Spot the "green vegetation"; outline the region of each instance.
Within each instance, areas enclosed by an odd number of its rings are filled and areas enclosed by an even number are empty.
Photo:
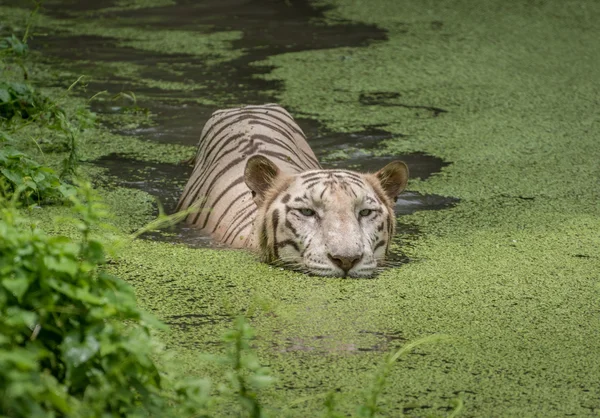
[[[173,416],[221,417],[225,410],[256,418],[272,416],[259,400],[258,391],[271,385],[275,381],[249,346],[255,332],[244,317],[238,317],[222,340],[227,348],[225,355],[209,357],[211,363],[223,365],[230,370],[215,393],[208,379],[184,377],[165,366],[164,354],[150,331],[165,328],[152,316],[138,308],[132,287],[105,270],[108,260],[103,222],[108,213],[89,184],[79,184],[69,198],[75,218],[69,219],[80,233],[78,240],[62,235],[49,236],[16,208],[19,189],[10,201],[0,198],[0,388],[0,412],[3,416],[22,417]],[[358,411],[359,417],[374,417],[378,410],[377,402],[394,363],[419,345],[441,339],[436,337],[410,343],[387,359]],[[334,416],[335,403],[330,395],[325,401],[329,416]],[[454,412],[461,411],[459,402]],[[151,229],[166,221],[160,220]]]
[[[74,176],[78,163],[76,135],[81,130],[92,125],[93,119],[86,109],[80,108],[71,119],[57,102],[42,94],[30,84],[23,59],[27,52],[26,34],[21,42],[13,34],[0,43],[2,72],[8,76],[0,85],[0,398],[0,415],[15,417],[40,417],[63,416],[79,417],[148,415],[177,416],[204,408],[208,395],[205,381],[183,379],[171,384],[155,363],[156,350],[150,334],[150,327],[160,323],[137,307],[132,288],[103,269],[107,260],[104,244],[96,236],[104,212],[90,186],[73,187],[61,180],[52,168],[36,162],[27,151],[36,150],[43,154],[39,140],[22,134],[34,128],[50,137],[43,147],[64,155],[62,177]],[[17,204],[64,203],[72,204],[72,222],[81,235],[79,239],[59,235],[49,236],[19,210]],[[53,143],[56,138],[62,139],[60,144]]]
[[[19,189],[21,192],[18,196],[29,204],[46,200],[56,199],[61,200],[66,194],[68,190],[68,186],[62,184],[55,172],[51,168],[43,166],[31,159],[25,154],[11,147],[0,144],[0,180],[0,189],[6,198],[11,198]]]
[[[401,267],[388,269],[375,279],[351,281],[308,277],[258,264],[252,255],[240,252],[193,248],[147,240],[131,241],[101,270],[123,279],[134,288],[140,306],[171,326],[159,335],[166,347],[159,358],[171,357],[167,375],[212,379],[211,390],[199,384],[198,394],[211,393],[206,407],[250,415],[261,404],[261,413],[288,417],[358,415],[357,402],[362,416],[415,416],[463,414],[471,416],[595,416],[600,408],[598,360],[600,241],[598,119],[595,104],[599,93],[598,4],[585,0],[516,2],[457,0],[444,2],[324,0],[329,25],[351,20],[387,29],[388,39],[367,46],[297,52],[270,57],[264,64],[275,67],[266,77],[283,83],[277,97],[295,116],[316,117],[330,130],[356,133],[374,125],[395,135],[374,152],[394,155],[421,150],[453,163],[425,181],[412,180],[409,189],[461,198],[452,210],[420,212],[400,219],[420,234],[398,245],[411,261]],[[27,50],[17,36],[0,44],[13,62],[3,82],[40,82],[33,90],[59,104],[75,132],[80,171],[104,186],[98,190],[116,216],[108,222],[127,234],[147,223],[153,211],[152,199],[145,192],[106,185],[101,170],[86,163],[115,151],[145,161],[173,163],[193,155],[193,147],[146,142],[135,137],[117,135],[101,127],[82,128],[75,116],[93,92],[62,100],[64,92],[79,76],[16,53]],[[173,76],[187,67],[166,63],[169,50],[180,52],[200,37],[196,32],[152,46],[142,38],[150,32],[123,18],[95,19],[81,13],[82,25],[39,15],[44,31],[103,36],[143,57],[150,51]],[[3,142],[40,166],[52,168],[57,179],[69,150],[68,137],[60,130],[39,129],[20,108],[11,111],[14,133],[4,129]],[[61,200],[49,180],[19,193],[27,204],[42,203],[43,208],[20,212],[38,221],[38,228],[75,239],[78,231],[51,222],[55,216],[68,216],[70,207],[44,204]],[[141,85],[164,89],[165,102],[183,101],[188,85],[164,83],[138,67],[119,62],[97,64],[100,79]],[[248,345],[277,381],[263,388],[251,387],[253,373],[264,376],[249,352],[231,350],[224,362],[221,338],[238,315],[248,315],[256,336]],[[384,354],[431,333],[457,337],[450,343],[416,348],[386,372],[374,373]],[[237,33],[195,43],[190,55],[220,62],[240,55],[229,48]],[[98,116],[94,119],[130,126],[152,124],[153,114],[124,113]],[[0,14],[24,32],[29,11],[3,7]],[[21,183],[4,180],[4,188],[13,194],[37,169],[12,168]],[[247,368],[240,376],[223,374],[237,364]],[[198,103],[220,103],[221,97],[198,97]],[[352,150],[330,156],[338,160],[355,154]],[[247,314],[259,301],[269,308]],[[236,322],[237,336],[250,330]],[[82,94],[80,82],[70,91]],[[111,103],[112,96],[94,98]]]
[[[80,77],[57,97],[45,94],[32,84],[26,43],[11,35],[1,44],[3,53],[0,69],[9,77],[0,87],[0,415],[15,417],[184,416],[204,417],[221,416],[225,411],[242,416],[258,417],[279,416],[259,394],[276,381],[268,368],[262,366],[251,345],[256,333],[244,316],[238,316],[222,339],[225,353],[204,357],[208,364],[216,365],[223,375],[215,387],[208,378],[191,376],[174,362],[160,345],[155,334],[165,335],[166,326],[138,306],[133,288],[110,271],[122,263],[117,254],[125,248],[138,246],[133,240],[143,233],[178,222],[185,214],[163,215],[128,237],[124,236],[147,210],[148,200],[124,189],[95,189],[80,178],[97,177],[97,170],[80,166],[83,156],[89,157],[91,151],[79,152],[80,140],[99,132],[95,116],[85,105],[63,106],[63,101],[70,101],[72,91]],[[359,417],[374,417],[378,410],[378,401],[394,362],[419,345],[440,339],[436,337],[411,343],[388,358],[357,411]],[[109,203],[124,199],[138,219],[132,222],[111,220],[109,207],[101,203],[100,193]],[[135,94],[123,91],[110,100],[129,100],[132,104],[123,111],[148,117],[148,112],[138,106]],[[324,400],[327,416],[337,416],[335,398],[331,394]],[[232,315],[254,316],[256,306],[242,312],[231,306]],[[61,176],[56,174],[56,167],[62,167]],[[35,161],[36,155],[49,165]],[[116,208],[126,210],[120,202]]]
[[[24,138],[20,136],[16,139],[12,136],[29,125],[36,123],[50,131],[59,132],[63,138],[60,145],[67,151],[62,166],[62,177],[74,172],[77,163],[75,135],[73,127],[63,110],[49,98],[39,92],[27,81],[28,73],[24,63],[24,58],[28,51],[27,45],[13,34],[0,41],[0,71],[7,76],[0,84],[0,190],[4,199],[11,199],[15,194],[28,204],[45,200],[59,200],[68,194],[70,188],[61,182],[53,169],[40,164],[23,151],[34,146],[41,151],[39,142],[32,138],[28,147],[20,144]]]
[[[122,280],[107,273],[103,267],[107,262],[105,243],[98,234],[106,213],[89,185],[83,183],[69,199],[77,216],[72,220],[81,234],[79,239],[47,235],[20,213],[12,203],[2,199],[0,211],[0,358],[0,415],[15,417],[47,417],[56,416],[81,417],[116,416],[214,416],[209,407],[238,398],[244,409],[251,400],[252,417],[262,409],[252,388],[267,385],[271,379],[248,349],[252,331],[243,318],[238,319],[233,330],[225,336],[224,343],[230,347],[229,355],[223,357],[221,362],[231,364],[231,385],[221,390],[222,397],[212,396],[208,379],[191,379],[177,376],[155,361],[162,355],[150,330],[164,328],[156,319],[137,307],[133,289]]]
[[[103,214],[88,186],[81,189],[81,197],[71,196],[74,211],[80,216],[77,225],[82,235],[80,241],[61,236],[47,236],[34,225],[29,225],[13,206],[2,207],[0,251],[0,283],[2,346],[0,354],[2,390],[0,409],[2,415],[28,417],[61,414],[69,416],[99,416],[106,412],[116,416],[131,416],[139,407],[151,410],[158,407],[160,384],[159,372],[151,359],[151,351],[149,323],[156,322],[136,307],[132,289],[120,280],[99,270],[106,261],[102,243],[91,237],[92,229]]]
[[[212,27],[195,25],[195,31],[179,30],[162,30],[158,28],[151,28],[133,27],[128,25],[129,21],[114,18],[108,19],[80,19],[77,25],[73,25],[69,19],[57,19],[44,15],[37,15],[34,20],[35,28],[51,29],[57,31],[64,31],[73,35],[92,35],[106,37],[114,40],[120,47],[130,47],[144,51],[168,54],[189,54],[205,59],[207,65],[213,65],[241,56],[241,51],[232,49],[231,43],[241,38],[241,33],[234,31],[222,31],[214,32]],[[24,22],[29,16],[30,10],[11,7],[0,7],[0,16],[11,22]],[[95,13],[102,13],[102,8]]]

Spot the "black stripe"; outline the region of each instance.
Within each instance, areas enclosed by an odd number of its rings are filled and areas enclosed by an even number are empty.
[[[189,188],[189,194],[192,195],[193,193],[195,199],[202,188],[206,182],[218,167],[218,165],[206,165],[196,177],[193,183]],[[242,157],[235,159],[226,166],[225,169],[221,170],[220,174],[223,174],[223,171],[226,171],[230,169],[242,160],[243,160],[244,156],[242,152]],[[216,182],[214,178],[212,183]],[[219,179],[219,176],[215,177]],[[208,192],[206,194],[208,197]],[[244,151],[245,149],[241,150]],[[209,188],[210,191],[210,185]]]
[[[323,170],[318,172],[313,172],[306,174],[300,176],[304,184],[312,180],[320,179],[321,180],[328,178],[332,178],[341,183],[343,182],[347,182],[355,184],[364,188],[365,184],[361,175],[350,172],[335,171],[327,170]]]
[[[324,182],[326,181],[326,178],[312,178],[307,180],[306,180],[301,183],[301,186],[306,186],[307,184],[311,184],[315,183]]]
[[[364,188],[365,187],[365,183],[363,181],[355,179],[350,177],[342,178],[336,177],[334,181],[335,181],[340,184],[353,184],[360,187],[360,188]]]
[[[277,127],[277,131],[282,133],[284,135],[289,139],[295,143],[296,141],[295,135],[299,135],[303,139],[305,139],[303,134],[288,123],[272,115],[265,114],[261,116],[257,114],[255,119],[258,121],[271,123]],[[256,124],[260,124],[260,122],[251,121],[248,123],[252,125]],[[280,121],[282,123],[276,123]]]
[[[214,233],[223,219],[229,212],[233,205],[235,204],[242,198],[246,195],[250,194],[250,190],[246,190],[231,200],[230,204],[227,207],[222,213],[221,215],[215,224],[214,229],[213,227],[212,233]],[[254,203],[253,201],[250,202]]]
[[[304,248],[301,253],[301,257],[304,257],[304,255],[310,246],[312,242],[312,237],[306,244]]]
[[[277,108],[273,107],[274,108],[270,108],[264,112],[257,111],[256,109],[251,109],[246,112],[258,115],[265,115],[269,117],[275,118],[280,121],[295,132],[303,137],[305,137],[304,133],[297,124],[291,115],[285,111],[280,111],[284,109],[280,108],[282,107],[277,106]],[[274,116],[273,113],[276,113],[282,116],[290,122],[287,122],[281,118]]]
[[[260,233],[259,240],[259,244],[261,249],[267,249],[268,243],[268,238],[266,226],[266,223],[263,223],[262,226]]]
[[[232,121],[231,121],[220,128],[210,137],[210,142],[206,143],[206,147],[215,143],[220,143],[219,139],[219,135],[228,128],[235,124],[244,120],[250,119],[254,119],[256,117],[250,114],[251,115],[244,115],[240,116]],[[209,133],[216,124],[216,123],[209,129]],[[208,138],[208,134],[204,138]],[[223,118],[228,119],[229,117]]]
[[[294,150],[295,149],[301,151],[300,147],[296,144],[296,141],[293,136],[289,133],[283,130],[275,125],[270,125],[270,120],[259,119],[252,121],[248,122],[249,125],[256,125],[263,126],[268,129],[277,133],[289,141],[293,147],[288,144],[284,141],[278,141],[284,146],[292,152],[301,160],[303,160],[302,156],[298,155]],[[311,157],[307,157],[310,162],[314,164],[318,164],[315,159]],[[255,136],[263,138],[265,137],[265,135],[259,134],[254,135]],[[306,164],[309,169],[313,167]]]
[[[227,241],[232,232],[236,230],[239,225],[245,220],[253,215],[257,210],[256,204],[252,201],[248,205],[238,211],[238,212],[226,230],[224,236],[223,241]],[[251,209],[249,213],[245,212],[249,210],[247,209]],[[254,205],[254,208],[251,207]]]
[[[235,166],[246,159],[246,157],[243,153],[242,156],[237,158],[233,160],[226,166],[219,171],[212,179],[212,180],[206,189],[205,195],[209,197],[213,188],[219,179],[228,171]],[[200,191],[204,186],[206,181],[210,178],[213,173],[218,167],[213,167],[210,173],[207,173],[201,184],[197,188],[195,195],[196,198]],[[228,186],[226,190],[230,189],[234,185],[244,181],[243,176],[235,180],[235,183]],[[248,150],[249,153],[252,153],[256,151],[257,145],[255,145]],[[203,228],[205,227],[208,219],[208,215],[202,227]],[[195,223],[197,221],[198,217],[196,217],[194,221]],[[214,201],[213,206],[218,202]],[[222,192],[221,196],[224,194]]]
[[[287,194],[281,199],[281,203],[285,204],[291,199],[291,195],[289,193]]]
[[[212,202],[212,207],[214,208],[227,192],[239,184],[243,183],[244,179],[243,177],[239,177],[229,184]],[[209,212],[202,225],[201,228],[205,228],[210,216]],[[206,195],[209,196],[213,185],[216,184],[214,180],[208,191],[207,189]],[[199,217],[198,215],[194,220],[194,223],[196,223]]]
[[[373,249],[373,253],[374,252],[380,247],[386,244],[386,241],[384,240],[382,240],[378,242]]]
[[[303,180],[310,180],[314,177],[316,177],[314,178],[324,176],[327,174],[323,171],[318,171],[316,172],[312,172],[304,174],[303,174],[299,177]]]
[[[316,158],[312,155],[308,153],[302,148],[300,148],[301,151],[307,159],[314,163],[314,166],[308,168],[311,169],[322,169],[322,168],[320,164]]]
[[[329,185],[328,185],[324,187],[321,193],[319,198],[322,199],[324,194],[325,194],[325,192],[329,189]]]
[[[241,109],[234,109],[230,112],[216,112],[212,114],[207,123],[214,119],[216,119],[212,123],[210,127],[201,137],[199,143],[202,144],[202,141],[210,135],[215,127],[220,124],[231,118],[248,113]]]
[[[354,198],[357,198],[358,197],[356,193],[352,187],[350,186],[349,185],[349,189],[352,194]]]
[[[279,222],[279,210],[275,209],[272,214],[272,224],[273,236],[274,246],[273,248],[275,259],[279,259],[278,249],[277,244],[277,230]]]
[[[284,142],[277,139],[269,137],[265,135],[255,134],[250,138],[257,139],[270,144],[276,145],[286,150],[293,155],[300,161],[304,164],[304,169],[293,159],[288,155],[284,161],[297,167],[302,171],[306,168],[310,168],[307,162],[291,147]],[[262,154],[266,151],[261,151]]]
[[[329,177],[333,177],[342,178],[346,176],[359,180],[362,179],[362,174],[355,172],[347,170],[331,169],[326,170],[320,170],[306,173],[300,177],[303,179],[307,179],[312,176],[316,176],[325,175]]]
[[[231,241],[228,242],[231,244],[232,244],[239,235],[241,232],[243,230],[250,225],[256,220],[254,219],[250,219],[249,221],[244,224],[239,226],[234,232],[231,236]]]
[[[282,121],[287,126],[305,139],[305,135],[291,115],[281,108],[281,107],[277,106],[276,108],[268,108],[270,109],[264,113],[267,114],[271,117],[275,117],[271,114],[274,112],[277,113],[290,121],[286,123],[285,121],[279,118],[277,119]]]
[[[201,167],[200,173],[196,175],[192,174],[192,177],[196,177],[193,182],[189,187],[189,191],[188,194],[194,193],[198,193],[199,189],[216,168],[213,160],[211,163],[204,163],[202,169]],[[214,160],[218,158],[223,158],[231,153],[238,151],[238,153],[243,154],[239,149],[239,145],[244,145],[239,143],[238,145],[221,153],[216,153],[213,159]]]
[[[297,236],[297,232],[295,228],[292,225],[290,221],[286,219],[285,223],[285,227],[289,230],[290,230],[293,235],[296,236]]]
[[[347,176],[352,177],[357,179],[361,179],[362,178],[362,174],[353,171],[347,170],[343,170],[336,169],[332,170],[326,170],[335,176],[338,175],[343,176]]]
[[[321,183],[321,181],[319,180],[315,181],[311,182],[313,183],[307,184],[304,185],[306,189],[309,189],[315,186],[316,185]]]
[[[339,179],[345,179],[347,176],[356,180],[362,180],[362,176],[361,174],[350,171],[342,170],[332,170],[330,173],[335,177]]]
[[[389,251],[390,243],[392,242],[393,234],[393,222],[394,220],[391,214],[388,219],[388,225],[387,223],[388,233],[388,239],[386,249],[386,255]]]
[[[258,116],[266,116],[268,113],[255,110],[248,110],[240,109],[241,111],[233,113],[229,113],[213,123],[209,129],[203,136],[200,140],[200,145],[204,139],[209,137],[212,132],[214,127],[223,123],[227,120],[239,116],[238,118],[226,124],[219,129],[213,136],[213,138],[218,135],[233,124],[243,121],[243,120],[256,118]],[[298,128],[290,124],[285,124],[295,131],[305,139],[305,134]],[[274,111],[285,116],[288,116],[275,109],[269,109],[270,113]],[[295,121],[290,117],[291,123],[292,121],[295,125]],[[275,118],[272,114],[269,116]],[[285,123],[284,121],[281,122]]]
[[[280,121],[290,128],[292,129],[306,141],[306,138],[301,130],[296,129],[296,127],[290,125],[271,115],[265,118],[256,118],[256,121],[250,121],[249,125],[260,125],[279,133],[291,141],[295,148],[299,150],[303,154],[304,158],[294,152],[300,160],[304,162],[307,169],[311,170],[317,168],[317,169],[321,168],[321,165],[314,155],[314,154],[306,152],[303,148],[299,146],[293,133],[281,129],[279,125],[272,126],[264,122],[275,123],[272,119]],[[308,160],[310,164],[305,161]]]
[[[225,144],[221,144],[221,140],[214,143],[204,156],[203,156],[199,159],[205,161],[206,166],[206,162],[212,153],[219,145],[223,145],[223,147],[218,149],[220,150],[219,151],[224,148],[227,144],[237,139],[246,135],[246,133],[237,133],[239,134],[234,134],[230,136],[226,136],[227,140],[226,138],[227,143]],[[217,154],[216,154],[208,165],[212,165],[213,163],[216,159],[219,154],[217,151]],[[237,146],[233,148],[236,148],[240,145],[244,145],[242,143]],[[223,139],[226,137],[222,138]]]
[[[302,171],[302,167],[295,162],[295,161],[289,159],[289,157],[285,154],[272,151],[262,150],[258,153],[264,155],[271,156],[281,161],[281,162],[289,164],[294,166],[300,171]]]
[[[290,129],[300,136],[305,137],[304,133],[299,127],[293,118],[289,115],[271,108],[269,110],[265,110],[264,112],[259,109],[250,109],[246,108],[240,110],[236,112],[230,112],[225,116],[231,116],[235,115],[248,114],[267,117],[278,121],[285,127]],[[274,114],[274,112],[284,117],[287,121],[280,117]]]
[[[250,125],[256,125],[263,126],[271,130],[276,132],[287,139],[293,144],[296,145],[296,140],[295,142],[294,134],[286,130],[275,123],[272,119],[255,117],[247,123]]]
[[[295,250],[299,253],[300,253],[300,250],[296,242],[290,239],[279,242],[277,245],[278,248],[281,248],[287,246],[293,246]]]

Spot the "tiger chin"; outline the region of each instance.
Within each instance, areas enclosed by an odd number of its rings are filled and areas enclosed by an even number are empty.
[[[371,277],[386,258],[395,229],[394,202],[407,185],[409,168],[401,161],[393,161],[374,174],[337,169],[326,170],[321,168],[303,133],[290,115],[278,105],[271,104],[216,111],[205,125],[194,162],[194,169],[178,205],[178,209],[186,209],[200,200],[202,210],[188,216],[187,221],[197,226],[217,240],[234,247],[255,249],[260,253],[262,261],[315,275],[342,277]]]

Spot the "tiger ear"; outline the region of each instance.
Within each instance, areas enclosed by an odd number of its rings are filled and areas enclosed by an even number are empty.
[[[376,173],[375,175],[387,196],[394,202],[395,202],[398,196],[406,187],[408,180],[409,173],[407,165],[404,162],[396,160],[388,164]]]
[[[279,168],[269,159],[261,155],[255,155],[248,159],[245,169],[244,176],[245,183],[252,192],[253,197],[258,206],[263,201],[266,193],[274,184],[276,179],[280,173]]]

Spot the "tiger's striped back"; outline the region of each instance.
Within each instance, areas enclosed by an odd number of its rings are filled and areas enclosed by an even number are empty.
[[[201,210],[188,216],[187,222],[194,224],[220,242],[236,247],[255,247],[256,241],[252,234],[257,208],[252,198],[252,193],[244,181],[244,172],[247,160],[254,155],[262,155],[274,161],[283,173],[292,174],[321,168],[301,129],[286,110],[275,104],[260,105],[215,111],[203,129],[194,161],[194,168],[178,204],[178,210],[186,209],[196,202],[201,201]]]

